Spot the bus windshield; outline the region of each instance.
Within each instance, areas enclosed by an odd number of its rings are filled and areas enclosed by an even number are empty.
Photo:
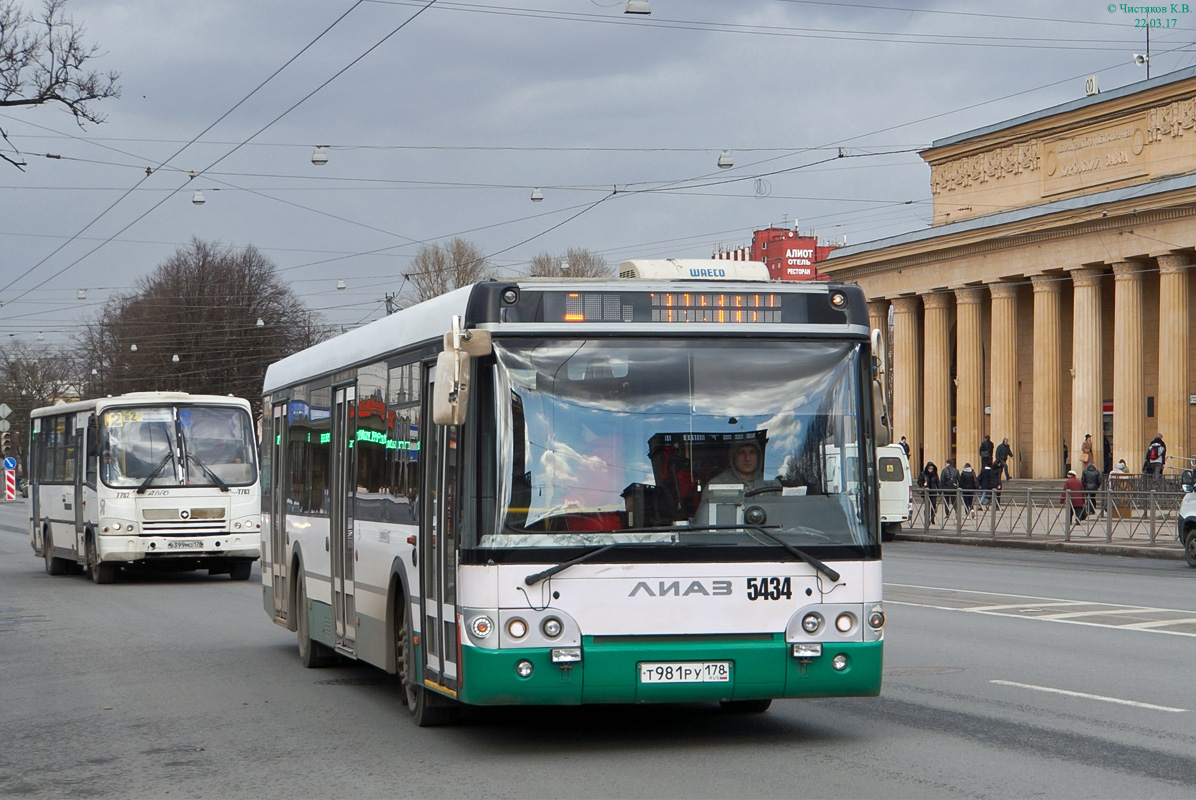
[[[484,548],[567,547],[602,544],[658,542],[775,546],[760,530],[800,545],[868,545],[864,493],[865,440],[859,421],[862,408],[860,347],[857,343],[734,339],[704,340],[593,339],[495,340],[499,446],[498,526],[478,542]]]
[[[138,488],[143,485],[157,487],[250,485],[256,480],[257,470],[252,423],[248,414],[241,408],[210,406],[142,406],[106,409],[99,417],[100,476],[106,485],[116,488]]]

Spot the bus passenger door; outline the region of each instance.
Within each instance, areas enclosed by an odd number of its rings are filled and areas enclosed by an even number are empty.
[[[333,609],[335,628],[334,642],[337,650],[355,656],[355,616],[354,579],[355,549],[353,507],[356,485],[356,453],[353,446],[356,438],[355,386],[334,388],[331,428],[332,433],[331,514],[331,556],[333,591]]]
[[[286,529],[286,498],[289,490],[288,477],[283,471],[284,464],[283,451],[288,434],[286,425],[288,402],[274,404],[272,412],[272,440],[264,445],[271,449],[269,507],[271,522],[268,534],[270,551],[274,612],[275,618],[285,620],[288,616],[289,602],[287,577],[289,568]]]
[[[87,520],[85,481],[85,474],[87,469],[89,444],[86,440],[89,435],[94,435],[94,430],[88,430],[88,421],[91,412],[78,412],[75,417],[74,446],[75,459],[74,470],[74,517],[75,525],[74,550],[77,557],[85,553],[85,528]]]
[[[420,559],[423,618],[421,637],[425,678],[454,691],[458,686],[455,560],[457,462],[458,427],[432,424],[430,410],[425,416],[421,454],[423,465],[421,497],[425,499],[421,513]],[[426,371],[425,399],[433,397],[433,368]]]

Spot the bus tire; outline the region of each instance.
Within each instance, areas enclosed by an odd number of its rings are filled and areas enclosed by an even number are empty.
[[[305,668],[320,668],[332,664],[336,659],[336,655],[326,645],[312,640],[310,636],[307,609],[307,598],[305,585],[300,564],[297,576],[296,607],[295,615],[299,654],[302,663]]]
[[[1196,531],[1191,531],[1186,540],[1184,549],[1186,561],[1190,567],[1196,568]]]
[[[413,721],[417,727],[433,727],[447,724],[455,720],[458,709],[455,703],[429,690],[417,682],[416,676],[419,671],[415,662],[415,649],[411,627],[408,623],[408,610],[410,606],[405,593],[399,592],[394,616],[395,622],[395,663],[397,675],[403,687],[405,700]]]
[[[43,544],[43,552],[45,563],[45,569],[46,573],[52,576],[62,575],[67,573],[67,562],[63,559],[57,558],[53,556],[53,548],[52,533],[47,529],[44,533]]]
[[[882,523],[882,541],[887,542],[894,541],[895,537],[901,530],[901,523]]]
[[[92,582],[98,584],[110,584],[115,581],[119,565],[111,562],[99,562],[93,536],[88,536],[86,542],[87,563]]]
[[[730,713],[762,713],[768,710],[772,702],[772,699],[754,699],[750,700],[740,700],[720,701],[720,706],[723,711]]]
[[[234,581],[245,581],[250,578],[252,569],[252,561],[246,560],[240,560],[233,563],[229,571],[230,579]]]

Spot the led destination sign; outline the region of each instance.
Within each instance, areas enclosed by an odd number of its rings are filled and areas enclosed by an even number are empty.
[[[524,291],[515,305],[504,309],[504,322],[616,323],[799,324],[848,324],[847,294],[840,288],[819,292],[733,291]]]

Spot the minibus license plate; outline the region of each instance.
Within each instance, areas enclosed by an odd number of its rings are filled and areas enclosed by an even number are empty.
[[[640,682],[645,684],[690,683],[713,682],[730,682],[730,661],[716,661],[714,662],[648,662],[640,664]]]

